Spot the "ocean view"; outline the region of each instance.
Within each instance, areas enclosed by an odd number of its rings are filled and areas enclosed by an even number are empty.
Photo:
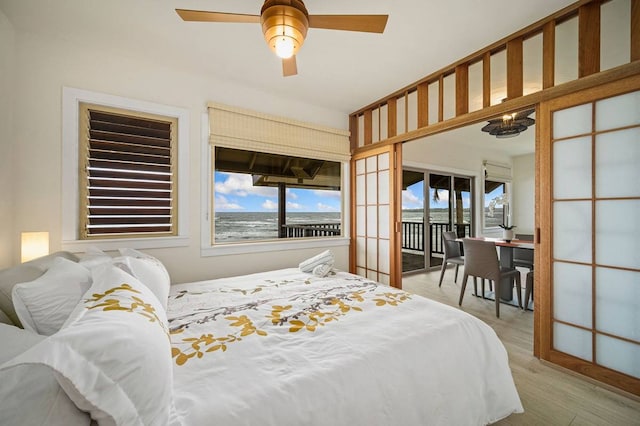
[[[227,242],[249,240],[272,239],[278,238],[278,228],[277,230],[278,214],[275,212],[222,212],[215,214],[215,241],[220,242]],[[306,213],[287,213],[286,218],[286,223],[291,225],[302,224],[340,223],[340,212],[308,212]]]
[[[227,242],[251,240],[272,239],[278,238],[277,219],[277,212],[221,212],[215,214],[215,242]],[[290,225],[305,224],[322,224],[329,223],[340,224],[340,212],[317,212],[295,213],[287,213],[286,223]],[[422,222],[424,217],[421,209],[402,210],[402,222]],[[430,209],[430,223],[448,223],[448,209]],[[497,226],[502,223],[502,208],[495,208],[493,219],[486,214],[487,226]],[[471,223],[471,213],[469,209],[464,209],[463,215],[464,223]]]

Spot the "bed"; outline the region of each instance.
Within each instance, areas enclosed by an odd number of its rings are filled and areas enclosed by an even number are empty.
[[[20,417],[21,383],[37,368],[59,400],[59,407],[41,404],[47,421],[33,424],[97,424],[248,425],[485,425],[523,410],[510,372],[506,351],[492,329],[483,322],[454,308],[341,271],[332,271],[322,277],[293,268],[255,274],[168,286],[168,275],[157,259],[129,249],[116,258],[100,255],[78,261],[69,258],[44,267],[43,277],[64,262],[63,269],[87,269],[89,280],[64,298],[66,302],[78,298],[61,318],[34,320],[36,329],[40,323],[58,323],[47,337],[11,324],[0,327],[0,337],[21,342],[8,354],[0,353],[0,411]],[[0,288],[22,286],[5,282],[0,271]],[[16,320],[15,312],[4,312],[9,319]],[[0,309],[10,310],[4,302],[0,299]],[[35,318],[42,309],[31,308]]]

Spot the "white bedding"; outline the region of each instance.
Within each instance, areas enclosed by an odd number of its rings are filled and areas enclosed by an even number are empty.
[[[509,369],[506,351],[492,329],[480,320],[451,307],[343,272],[320,278],[293,268],[272,272],[172,286],[168,305],[174,372],[174,395],[176,408],[185,426],[216,425],[228,426],[241,425],[465,425],[486,424],[523,410]]]

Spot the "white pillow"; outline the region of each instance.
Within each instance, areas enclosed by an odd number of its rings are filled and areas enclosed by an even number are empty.
[[[90,425],[90,415],[79,410],[60,387],[51,370],[45,366],[17,365],[12,367],[0,370],[0,402],[1,424],[12,425],[32,425],[53,426]],[[0,324],[0,365],[9,360],[19,355],[29,348],[41,342],[45,337],[14,326]]]
[[[93,285],[71,315],[67,325],[58,332],[25,352],[0,368],[26,364],[47,365],[54,371],[58,381],[69,397],[80,409],[90,412],[92,418],[102,425],[165,425],[169,423],[170,409],[173,405],[172,386],[172,359],[165,312],[152,292],[132,276],[109,264],[92,270]]]
[[[90,271],[82,265],[59,256],[45,273],[33,281],[16,284],[12,291],[12,297],[17,316],[25,329],[44,335],[51,335],[58,331],[67,319],[91,284],[91,278]]]
[[[121,256],[113,259],[113,264],[128,273],[135,277],[153,291],[165,310],[167,306],[170,287],[170,276],[161,261],[154,257],[130,248],[119,249]]]
[[[98,266],[103,265],[112,261],[112,257],[100,249],[94,246],[90,246],[85,252],[78,262],[84,266],[88,269],[91,269]]]
[[[317,266],[322,265],[327,265],[330,267],[332,267],[334,263],[334,256],[331,250],[327,250],[304,261],[299,264],[299,269],[303,272],[312,273]]]

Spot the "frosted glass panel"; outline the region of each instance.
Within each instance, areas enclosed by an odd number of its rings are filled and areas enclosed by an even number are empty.
[[[367,238],[366,263],[367,269],[376,270],[378,269],[378,248],[377,239],[373,238]]]
[[[357,175],[356,178],[356,201],[357,205],[364,205],[365,203],[366,187],[365,179],[365,175]]]
[[[455,103],[456,97],[455,78],[455,74],[451,74],[443,79],[444,83],[444,114],[443,116],[445,120],[455,117]]]
[[[378,237],[378,223],[377,210],[378,210],[377,206],[367,206],[367,226],[366,224],[367,231],[367,237]]]
[[[553,347],[557,350],[577,357],[588,361],[592,361],[592,335],[590,332],[563,324],[558,323],[554,323],[553,328]]]
[[[361,159],[356,161],[356,174],[364,174],[365,172],[365,159]]]
[[[358,116],[358,146],[360,147],[364,146],[364,117],[365,116],[362,115]]]
[[[468,68],[469,86],[469,112],[470,112],[482,109],[483,103],[483,62],[481,61],[473,64]]]
[[[371,157],[367,157],[366,160],[366,172],[369,173],[377,171],[377,159],[376,155]]]
[[[591,253],[592,236],[591,227],[592,222],[591,215],[591,202],[585,201],[577,201],[573,202],[554,202],[553,206],[554,210],[553,237],[553,258],[578,262],[591,263],[592,258]]]
[[[378,268],[379,272],[389,274],[390,272],[390,249],[389,240],[379,240],[379,266]]]
[[[597,357],[598,364],[629,375],[640,379],[640,345],[627,342],[617,339],[602,335],[597,335],[596,339]]]
[[[553,288],[554,318],[563,321],[589,328],[592,326],[592,268],[587,266],[555,262],[554,265]]]
[[[366,278],[371,279],[369,280],[377,281],[378,275],[377,271],[373,270],[367,270],[367,274]]]
[[[380,136],[381,140],[384,140],[388,138],[388,107],[386,104],[380,108]]]
[[[367,273],[366,269],[358,267],[356,270],[357,275],[364,277],[366,277],[366,273]]]
[[[374,109],[372,112],[372,142],[374,143],[380,141],[379,128],[379,109]]]
[[[411,131],[417,129],[417,90],[409,94],[407,98],[408,102],[407,116],[408,124],[407,131]]]
[[[640,197],[640,128],[621,131],[616,131],[599,135],[596,139],[596,197]]]
[[[596,268],[596,318],[597,330],[634,340],[640,341],[640,272],[628,271],[605,268]]]
[[[438,123],[439,99],[439,82],[436,82],[428,85],[429,115],[428,124]]]
[[[553,143],[553,198],[558,199],[591,198],[592,192],[592,160],[591,137],[582,137],[584,138],[571,139],[559,141]]]
[[[383,283],[381,284],[389,285],[390,283],[390,276],[385,274],[378,274],[378,282]]]
[[[600,57],[601,61],[600,68],[602,71],[630,62],[630,21],[629,17],[631,11],[630,0],[616,0],[601,5],[601,42]]]
[[[363,206],[358,206],[356,210],[356,235],[359,236],[365,236],[366,212],[366,208]]]
[[[635,268],[640,268],[640,200],[616,200],[612,201],[596,201],[596,264]]]
[[[556,139],[586,134],[592,132],[592,104],[585,104],[574,107],[557,111],[553,113],[553,138]]]
[[[362,237],[358,237],[356,240],[357,247],[356,260],[357,265],[362,267],[366,267],[366,238]]]
[[[525,95],[539,91],[542,89],[542,33],[528,39],[523,42],[523,83],[524,81],[523,94]]]
[[[555,35],[555,86],[563,83],[578,79],[578,18],[575,17],[556,26]]]
[[[405,118],[406,114],[405,107],[405,97],[403,96],[398,98],[396,104],[397,118],[397,130],[398,134],[406,133],[405,126]]]
[[[596,131],[619,128],[621,127],[640,124],[640,91],[631,93],[599,101],[596,104],[596,110],[597,114],[596,121]]]
[[[378,220],[379,226],[379,234],[380,238],[389,238],[390,236],[389,230],[390,222],[389,223],[390,218],[389,215],[390,211],[389,206],[380,206],[378,212],[379,216]]]
[[[367,182],[366,195],[367,193],[366,205],[377,204],[377,195],[378,191],[377,184],[377,173],[369,173],[366,176]]]
[[[379,176],[378,183],[378,200],[379,204],[389,204],[389,171],[384,171],[379,173],[378,178]]]
[[[501,51],[491,55],[490,65],[491,105],[500,104],[507,95],[506,88],[506,50]]]
[[[386,153],[378,155],[378,169],[381,170],[388,170],[389,168],[389,153]]]

